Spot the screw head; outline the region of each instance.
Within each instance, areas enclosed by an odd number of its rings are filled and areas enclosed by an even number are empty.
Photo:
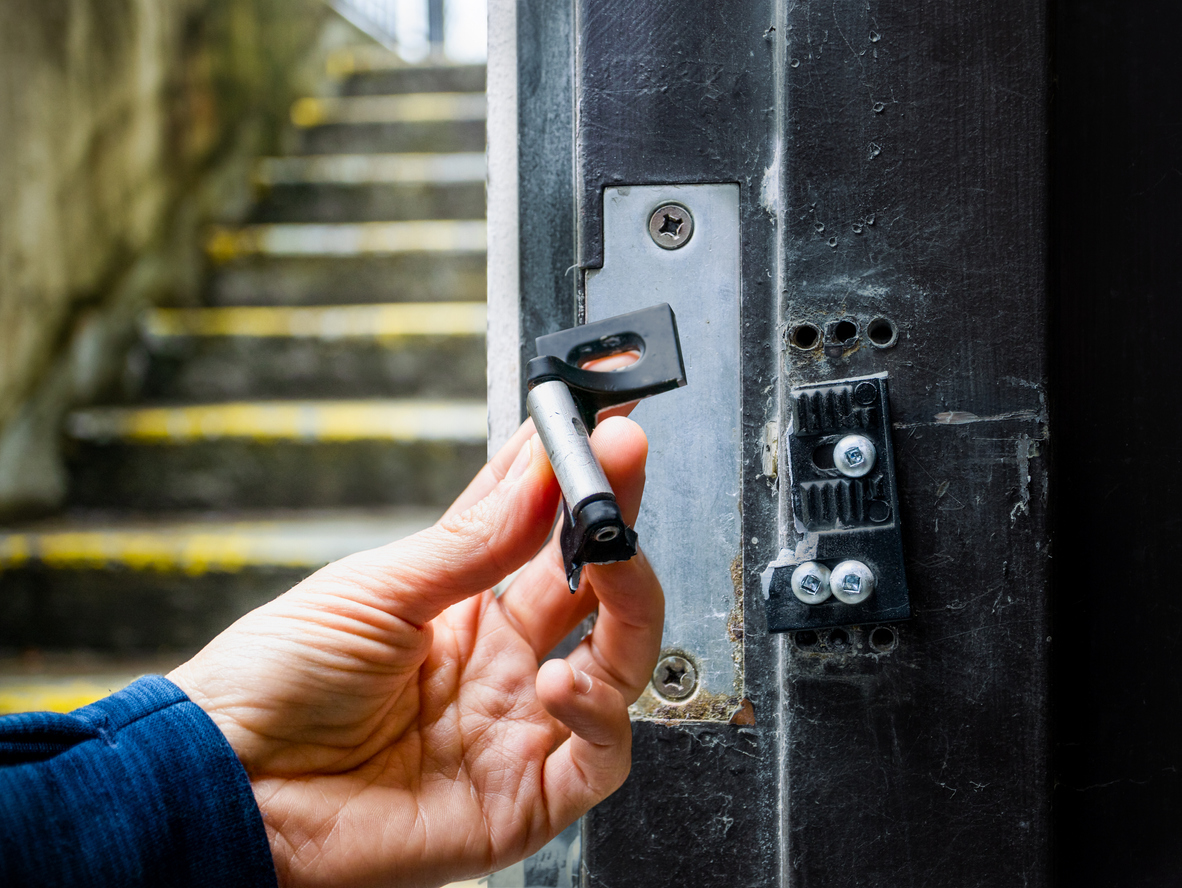
[[[863,406],[870,406],[876,402],[878,395],[878,390],[874,383],[867,381],[863,381],[856,386],[854,390],[854,400],[859,404]]]
[[[791,587],[794,594],[798,599],[807,604],[818,604],[828,599],[832,593],[830,585],[831,572],[826,566],[814,561],[799,564],[794,570],[791,577]]]
[[[830,578],[830,588],[834,597],[846,604],[858,604],[869,598],[875,587],[875,575],[864,563],[854,560],[849,560],[841,563],[832,570]]]
[[[689,697],[697,690],[698,680],[695,666],[686,658],[679,655],[670,655],[661,659],[654,670],[651,684],[658,695],[668,700],[679,701]]]
[[[849,435],[844,437],[835,445],[833,454],[834,464],[838,471],[848,477],[861,477],[867,475],[874,467],[877,455],[875,446],[870,439],[862,435]]]
[[[657,245],[668,250],[677,249],[685,245],[691,238],[694,228],[693,218],[688,209],[678,204],[671,204],[660,206],[650,217],[648,228],[650,236]]]

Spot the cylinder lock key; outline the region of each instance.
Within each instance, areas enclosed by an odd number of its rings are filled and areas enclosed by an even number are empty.
[[[564,497],[564,521],[561,533],[561,545],[569,588],[574,593],[585,564],[624,561],[636,555],[636,533],[625,525],[613,492],[589,444],[599,411],[684,386],[686,379],[674,313],[667,303],[537,338],[538,356],[527,364],[527,405]],[[639,358],[629,366],[613,371],[595,371],[582,368],[595,359],[628,352],[639,352]]]

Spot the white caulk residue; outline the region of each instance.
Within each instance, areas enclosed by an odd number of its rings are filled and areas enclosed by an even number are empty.
[[[784,548],[779,553],[778,557],[767,565],[760,575],[762,592],[764,599],[770,598],[770,587],[773,577],[774,572],[777,568],[795,564],[793,549]]]
[[[781,190],[781,178],[780,173],[782,157],[782,139],[777,137],[771,165],[765,171],[761,187],[760,198],[761,205],[771,216],[776,217],[779,213],[782,195]]]
[[[1031,476],[1030,471],[1030,459],[1035,453],[1035,444],[1030,436],[1022,433],[1018,438],[1016,450],[1017,464],[1019,479],[1019,499],[1011,511],[1010,516],[1012,526],[1016,521],[1019,515],[1029,513]]]

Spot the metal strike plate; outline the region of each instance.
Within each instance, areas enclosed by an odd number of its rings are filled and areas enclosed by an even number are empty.
[[[631,415],[646,431],[650,443],[644,495],[637,525],[645,554],[660,577],[666,597],[662,658],[683,657],[695,670],[690,693],[671,695],[650,687],[632,710],[639,717],[727,720],[742,701],[743,677],[741,554],[741,450],[740,301],[742,260],[738,184],[611,187],[604,190],[604,264],[586,273],[586,310],[589,323],[664,301],[675,311],[689,386],[641,402]]]
[[[790,471],[792,506],[797,538],[795,548],[784,551],[763,573],[769,632],[904,620],[911,615],[905,574],[887,391],[887,374],[831,381],[791,390],[791,421],[786,448]],[[831,571],[848,561],[862,563],[873,573],[874,590],[863,600],[850,604],[831,593],[820,602],[806,602],[793,591],[792,576],[801,564],[818,564]]]

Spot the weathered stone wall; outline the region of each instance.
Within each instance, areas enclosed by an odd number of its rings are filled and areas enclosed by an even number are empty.
[[[200,225],[210,217],[232,213],[237,193],[246,189],[246,178],[225,169],[273,139],[299,78],[294,75],[320,32],[325,8],[318,0],[3,0],[0,4],[0,514],[52,506],[61,493],[60,471],[51,452],[36,465],[63,401],[84,400],[100,391],[139,301],[172,296],[194,284]]]

